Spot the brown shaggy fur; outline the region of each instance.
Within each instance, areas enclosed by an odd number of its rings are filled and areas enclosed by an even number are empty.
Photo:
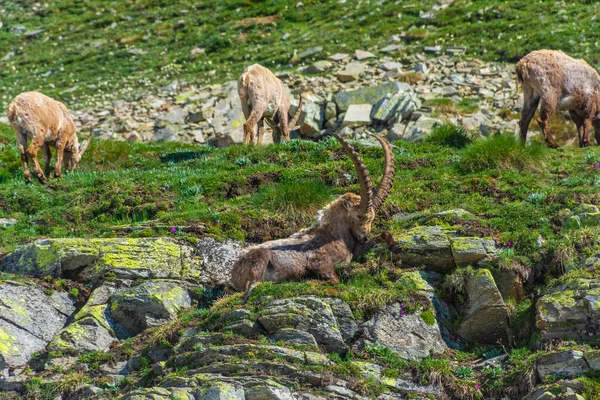
[[[258,64],[254,64],[247,68],[238,80],[238,91],[246,121],[244,125],[244,144],[254,144],[254,126],[258,125],[258,134],[257,143],[261,145],[264,133],[264,122],[265,118],[273,130],[273,140],[277,143],[290,139],[289,130],[295,130],[302,110],[302,97],[300,96],[298,108],[293,118],[288,120],[290,105],[283,83],[269,70]]]
[[[37,92],[26,92],[17,96],[8,107],[7,117],[15,133],[24,171],[25,182],[29,183],[31,179],[28,162],[30,158],[33,162],[35,173],[40,182],[44,183],[50,174],[51,146],[56,148],[56,161],[54,173],[55,177],[61,178],[63,165],[71,171],[77,167],[81,157],[89,145],[91,136],[80,145],[76,133],[76,128],[70,114],[65,105],[49,97]],[[41,169],[37,157],[38,151],[43,148],[45,156],[45,174]],[[31,139],[31,144],[27,145],[27,139]]]
[[[522,142],[526,141],[529,124],[534,115],[540,101],[540,112],[537,122],[545,137],[546,143],[551,147],[558,147],[549,129],[549,120],[557,109],[568,110],[571,117],[577,127],[580,147],[589,145],[590,126],[594,126],[597,144],[600,144],[600,124],[598,120],[600,111],[600,77],[595,69],[590,66],[583,60],[574,59],[559,51],[547,50],[538,50],[530,53],[521,59],[517,64],[515,70],[519,81],[522,85],[524,97],[524,103],[520,121],[521,136]]]
[[[381,137],[376,137],[384,148],[385,160],[385,174],[377,193],[372,194],[370,181],[366,168],[352,147],[342,139],[336,136],[352,160],[358,172],[361,189],[361,195],[346,193],[325,207],[319,214],[317,222],[311,227],[284,239],[267,242],[244,250],[233,266],[231,280],[232,287],[242,291],[248,289],[252,284],[263,281],[280,282],[300,279],[313,276],[331,283],[339,283],[339,278],[334,269],[335,265],[349,263],[353,257],[362,254],[379,242],[392,240],[388,235],[368,240],[376,210],[383,204],[391,189],[394,173],[394,159],[389,143]]]

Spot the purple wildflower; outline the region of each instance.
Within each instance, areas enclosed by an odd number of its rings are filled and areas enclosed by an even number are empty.
[[[400,315],[403,317],[405,314],[405,312],[404,311],[400,311]]]
[[[596,169],[599,169],[600,167],[600,163],[598,163],[594,165],[595,170]]]
[[[508,240],[507,245],[509,248],[512,244],[512,242],[510,241],[509,242]]]
[[[401,303],[401,308],[404,309],[405,307],[405,303]]]
[[[171,233],[174,233],[178,230],[177,229],[174,225],[171,229]]]
[[[477,390],[481,389],[481,385],[480,384],[476,384],[476,386],[475,386]]]

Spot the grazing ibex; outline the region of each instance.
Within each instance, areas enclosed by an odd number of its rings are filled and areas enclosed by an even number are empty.
[[[89,145],[92,135],[80,145],[76,133],[76,127],[70,114],[64,104],[38,92],[26,92],[17,96],[9,106],[7,114],[9,122],[15,133],[24,171],[25,182],[30,183],[31,175],[29,170],[28,159],[33,161],[35,173],[40,182],[44,183],[50,174],[51,146],[56,148],[56,162],[54,172],[55,177],[61,178],[63,166],[71,171],[77,167],[83,154]],[[37,157],[38,151],[43,148],[46,160],[45,173],[41,170]],[[31,139],[31,143],[27,146],[27,139]]]
[[[300,96],[297,111],[292,119],[288,121],[290,105],[283,83],[268,69],[258,64],[254,64],[248,67],[238,79],[238,93],[241,100],[242,108],[246,121],[244,125],[244,144],[254,144],[254,126],[258,125],[258,132],[257,143],[261,145],[264,133],[264,118],[273,129],[273,141],[279,143],[282,139],[289,140],[290,136],[289,131],[297,129],[296,125],[302,112],[302,96]]]
[[[549,121],[556,109],[567,110],[577,127],[579,142],[580,147],[589,146],[590,127],[593,123],[597,143],[600,144],[600,124],[598,120],[600,111],[600,77],[595,69],[588,65],[584,60],[574,59],[559,51],[549,50],[538,50],[530,53],[521,59],[516,66],[516,75],[523,89],[524,101],[520,122],[521,137],[522,141],[526,141],[529,124],[541,100],[540,112],[537,122],[545,137],[546,143],[551,147],[558,147],[549,129]]]
[[[334,269],[335,265],[349,263],[354,256],[359,256],[381,241],[390,242],[389,235],[384,235],[380,238],[368,239],[375,213],[382,205],[389,194],[392,186],[395,170],[393,152],[388,142],[380,136],[376,137],[384,149],[384,175],[378,189],[374,195],[368,172],[361,159],[351,145],[339,137],[335,136],[340,142],[356,168],[360,184],[360,196],[353,193],[344,194],[320,211],[317,222],[312,226],[285,239],[270,241],[244,250],[234,264],[232,271],[231,283],[234,288],[241,291],[247,290],[252,284],[263,281],[280,282],[300,279],[313,276],[333,284],[338,283],[339,279]]]

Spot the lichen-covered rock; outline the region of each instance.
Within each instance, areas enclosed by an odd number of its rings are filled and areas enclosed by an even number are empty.
[[[314,94],[305,94],[303,100],[302,113],[298,124],[300,127],[300,133],[305,137],[311,137],[311,138],[320,136],[320,134],[325,122],[325,99],[322,98]],[[295,115],[299,99],[295,98],[291,101],[290,112],[291,115]]]
[[[395,117],[399,122],[411,116],[412,112],[420,108],[421,104],[417,96],[413,92],[399,91],[395,93],[389,93],[381,100],[377,103],[373,109],[372,115],[374,123],[387,124]]]
[[[289,345],[297,345],[308,346],[313,348],[317,348],[317,344],[315,339],[313,335],[305,331],[297,329],[289,328],[285,328],[279,330],[269,337],[268,339],[273,342],[283,342]]]
[[[231,268],[240,249],[239,244],[231,241],[220,243],[208,238],[200,240],[194,245],[168,238],[127,238],[93,239],[67,238],[63,239],[45,239],[36,241],[19,249],[6,257],[0,269],[12,273],[42,277],[48,275],[75,279],[81,282],[98,283],[105,279],[135,279],[166,278],[181,279],[204,284],[224,284],[229,281]]]
[[[107,351],[116,339],[113,335],[112,331],[95,318],[89,316],[85,316],[80,319],[75,321],[64,328],[52,339],[47,348],[49,351],[60,352],[71,354],[83,353],[95,351]]]
[[[538,375],[541,381],[544,381],[547,376],[551,375],[555,375],[563,377],[571,378],[585,374],[589,371],[589,367],[581,351],[568,350],[544,355],[537,358],[536,366]]]
[[[590,350],[592,351],[587,351],[584,355],[585,359],[588,364],[590,368],[596,371],[600,371],[600,350]]]
[[[268,332],[272,334],[284,328],[293,328],[303,330],[313,335],[318,344],[323,346],[327,352],[345,353],[348,349],[341,332],[339,324],[332,308],[327,302],[320,298],[312,296],[307,296],[273,301],[259,311],[259,315],[258,319]]]
[[[594,339],[600,337],[600,279],[575,279],[567,283],[547,290],[538,300],[536,304],[537,316],[536,326],[540,329],[543,338],[548,339],[565,337],[579,339]]]
[[[111,296],[109,304],[111,316],[115,321],[129,331],[131,335],[136,335],[148,328],[162,325],[175,318],[180,310],[191,307],[191,298],[187,290],[174,282],[153,280],[145,282],[134,287],[118,290]]]
[[[444,276],[435,272],[417,271],[407,271],[402,274],[396,283],[396,285],[406,288],[410,291],[417,292],[429,301],[429,308],[433,313],[437,322],[443,339],[447,346],[453,348],[460,348],[446,325],[454,316],[447,304],[438,297],[434,284],[438,287],[444,281]]]
[[[418,314],[405,314],[401,303],[396,302],[388,305],[385,309],[378,312],[369,320],[359,326],[359,337],[364,338],[359,341],[358,346],[362,347],[368,344],[378,344],[389,348],[405,360],[421,360],[432,353],[442,353],[447,347],[442,338],[439,326],[435,323],[430,325]]]
[[[496,269],[492,274],[497,287],[501,294],[504,301],[507,302],[510,298],[519,301],[523,300],[523,278],[516,272],[511,270],[501,269]]]
[[[353,339],[357,331],[358,326],[351,309],[347,303],[338,298],[324,298],[323,300],[330,305],[339,327],[343,339],[348,343]]]
[[[456,237],[451,239],[451,245],[455,263],[458,267],[462,266],[475,265],[481,261],[493,258],[496,254],[496,250],[495,241],[488,239],[473,237]]]
[[[403,265],[418,267],[424,266],[439,272],[446,272],[455,267],[451,244],[447,234],[443,229],[437,226],[430,227],[426,226],[411,229],[399,237],[395,237],[396,243],[393,250],[394,254],[402,260]]]
[[[43,350],[52,338],[65,324],[67,320],[75,311],[75,301],[65,293],[55,292],[51,294],[45,293],[42,287],[32,283],[0,282],[0,372],[7,368],[15,368],[24,365],[35,352]]]
[[[245,396],[246,400],[294,400],[292,394],[288,388],[284,386],[268,386],[256,386],[245,390]]]
[[[339,112],[345,112],[351,104],[368,104],[375,105],[385,97],[389,93],[408,92],[412,91],[411,86],[407,84],[398,82],[387,82],[375,86],[367,87],[363,87],[358,89],[346,91],[341,91],[337,93],[333,97]]]
[[[468,299],[465,315],[458,332],[460,336],[472,343],[486,343],[493,344],[499,340],[507,340],[508,312],[501,295],[497,288],[492,275],[489,270],[481,269],[474,272],[467,281],[466,288]]]

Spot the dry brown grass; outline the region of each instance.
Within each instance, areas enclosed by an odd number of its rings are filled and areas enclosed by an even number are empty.
[[[256,17],[246,18],[235,22],[234,26],[235,28],[242,27],[246,28],[252,25],[265,25],[267,24],[276,25],[276,21],[278,18],[278,16],[274,15],[273,16],[263,17]]]

